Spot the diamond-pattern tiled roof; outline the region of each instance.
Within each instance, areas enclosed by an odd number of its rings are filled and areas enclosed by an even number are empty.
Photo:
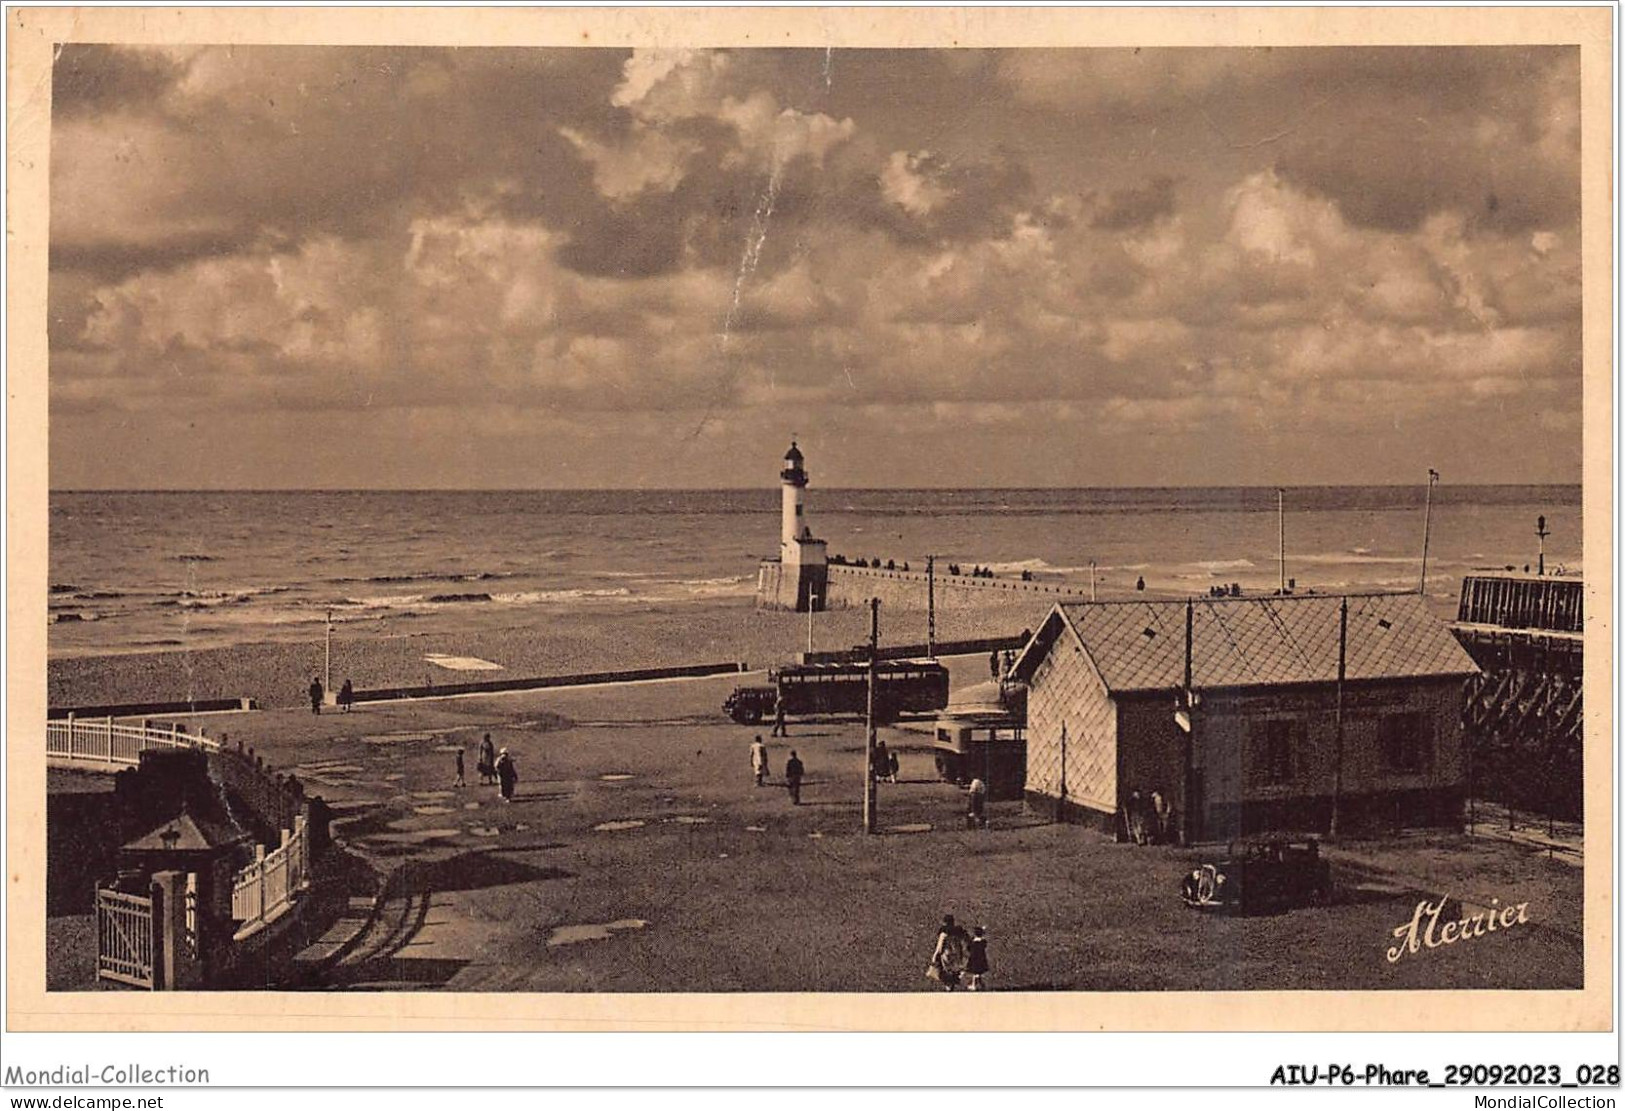
[[[1336,681],[1340,596],[1313,596],[1193,600],[1193,686],[1210,688]],[[1063,603],[1057,606],[1079,637],[1111,692],[1166,690],[1184,684],[1186,601]],[[1443,621],[1429,612],[1420,596],[1411,594],[1349,596],[1346,672],[1348,680],[1468,675],[1479,670]]]

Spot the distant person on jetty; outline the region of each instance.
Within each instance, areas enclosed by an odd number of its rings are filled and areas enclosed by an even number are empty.
[[[1137,579],[1135,590],[1139,591],[1143,591],[1147,588],[1143,576],[1139,576]]]
[[[802,780],[804,773],[804,767],[795,750],[791,750],[785,767],[786,785],[793,805],[800,805],[800,792]]]
[[[480,746],[477,768],[481,776],[481,785],[489,785],[495,778],[495,766],[496,752],[490,734],[486,732]]]
[[[337,702],[342,711],[346,713],[350,712],[354,699],[354,688],[351,680],[346,677],[337,696]]]
[[[503,747],[499,752],[494,766],[499,783],[500,794],[504,801],[512,803],[518,776],[515,764],[507,748]]]
[[[760,735],[756,735],[750,746],[750,759],[756,787],[763,787],[769,774],[767,746]]]
[[[976,926],[968,945],[968,952],[966,970],[968,974],[967,991],[986,991],[985,978],[989,970],[987,955],[987,943],[984,926]]]
[[[947,914],[943,917],[927,972],[928,977],[943,985],[945,990],[952,991],[957,987],[968,962],[968,938],[963,928],[957,925],[952,914]]]
[[[324,696],[324,688],[319,678],[314,676],[308,689],[308,693],[313,714],[319,715]]]
[[[787,737],[786,713],[782,691],[775,696],[774,713],[774,723],[770,735],[776,737]]]
[[[460,745],[455,752],[455,776],[454,787],[461,788],[465,786],[465,773],[464,750]]]

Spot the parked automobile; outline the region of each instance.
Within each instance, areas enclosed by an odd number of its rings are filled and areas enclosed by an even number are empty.
[[[1329,864],[1321,857],[1317,839],[1270,838],[1230,844],[1223,860],[1201,864],[1182,879],[1181,896],[1188,907],[1243,913],[1256,910],[1281,909],[1326,901],[1331,891]]]

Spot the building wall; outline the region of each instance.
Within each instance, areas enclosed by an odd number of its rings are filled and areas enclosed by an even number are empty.
[[[1271,828],[1324,828],[1329,822],[1337,748],[1334,688],[1319,687],[1270,693],[1212,692],[1201,701],[1193,759],[1202,836],[1213,837]],[[1352,823],[1409,826],[1451,823],[1459,812],[1465,778],[1461,722],[1462,682],[1447,680],[1366,685],[1346,689],[1341,787],[1343,813]],[[1170,785],[1175,807],[1183,812],[1181,781],[1183,734],[1173,722],[1171,699],[1138,697],[1122,701],[1119,719],[1124,791]],[[1431,724],[1432,740],[1417,771],[1398,771],[1386,765],[1381,741],[1384,717],[1413,713]],[[1277,783],[1264,771],[1268,762],[1263,723],[1274,719],[1302,730],[1292,748],[1290,774]]]
[[[1116,712],[1104,686],[1090,662],[1067,633],[1039,663],[1030,682],[1028,695],[1026,796],[1038,807],[1061,800],[1064,780],[1066,802],[1091,813],[1067,815],[1092,820],[1110,829],[1114,823],[1118,788]]]

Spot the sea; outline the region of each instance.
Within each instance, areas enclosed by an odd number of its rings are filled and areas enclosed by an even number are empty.
[[[759,560],[778,554],[780,491],[771,488],[698,491],[630,490],[555,491],[53,492],[49,500],[49,655],[67,657],[313,640],[331,619],[346,637],[396,636],[420,630],[512,626],[562,613],[597,615],[609,622],[629,607],[749,606]],[[1130,596],[1142,578],[1150,591],[1201,596],[1218,587],[1270,592],[1279,584],[1282,529],[1286,575],[1300,591],[1415,590],[1420,580],[1425,515],[1430,516],[1427,596],[1443,616],[1452,613],[1462,574],[1478,569],[1522,567],[1538,559],[1537,517],[1546,518],[1546,567],[1578,573],[1581,566],[1581,491],[1579,486],[1439,486],[1427,511],[1424,487],[1289,487],[1278,496],[1274,488],[809,490],[806,522],[834,553],[923,570],[926,559],[1046,582],[1096,583],[1101,597]]]

